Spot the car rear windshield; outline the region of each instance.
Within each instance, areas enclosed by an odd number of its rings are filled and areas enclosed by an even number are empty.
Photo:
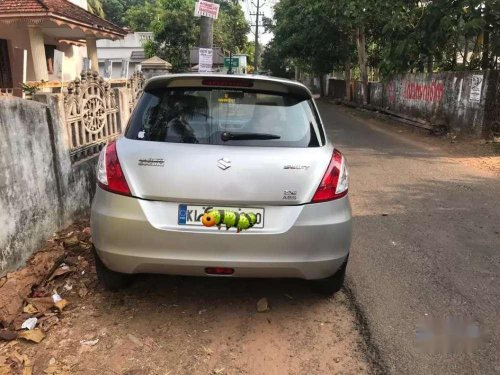
[[[126,138],[148,141],[179,143],[190,143],[241,146],[307,147],[318,147],[324,136],[314,107],[311,100],[282,94],[244,90],[193,88],[177,88],[173,89],[156,89],[144,93],[133,115],[125,134]]]

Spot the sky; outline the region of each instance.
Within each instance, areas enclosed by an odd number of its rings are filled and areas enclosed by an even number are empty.
[[[245,13],[246,18],[251,25],[255,24],[255,16],[250,16],[250,13],[255,13],[256,9],[254,5],[258,0],[244,0],[240,3]],[[272,18],[273,14],[273,8],[274,4],[278,2],[278,0],[260,0],[261,8],[261,12],[264,12],[265,17]],[[263,33],[264,29],[259,26],[259,43],[264,45],[268,43],[273,37],[272,33]],[[252,27],[252,31],[248,35],[249,40],[253,41],[255,37],[253,32],[255,31],[255,27]]]

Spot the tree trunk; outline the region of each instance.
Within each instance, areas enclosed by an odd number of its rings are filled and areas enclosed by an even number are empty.
[[[364,105],[368,104],[368,79],[367,64],[366,43],[364,29],[361,27],[356,30],[356,40],[358,55],[358,61],[360,72],[363,91],[363,103]]]
[[[424,61],[423,60],[424,56],[421,54],[420,53],[419,58],[417,65],[417,70],[419,73],[423,73],[425,69]]]
[[[480,32],[476,37],[474,47],[473,46],[471,57],[469,61],[469,68],[475,69],[478,67],[472,66],[471,66],[474,62],[476,65],[479,58],[476,57],[479,55],[480,51],[480,46],[482,45],[483,41],[483,36],[484,36],[482,32]]]
[[[464,35],[465,42],[464,55],[463,62],[463,66],[466,70],[468,63],[468,58],[469,48],[468,50],[469,44],[469,40],[467,36],[468,35]]]
[[[452,64],[452,69],[450,70],[454,71],[456,70],[457,62],[458,45],[459,37],[457,36],[455,40],[453,51]]]
[[[491,14],[489,4],[485,2],[482,9],[483,17],[485,21],[483,32],[482,48],[481,65],[482,70],[486,70],[491,67],[490,52],[490,23],[495,22],[491,19]]]
[[[489,69],[490,65],[489,53],[490,47],[490,34],[488,30],[484,30],[483,35],[482,56],[481,63],[481,67],[484,71],[485,70]]]
[[[351,59],[350,55],[348,55],[345,62],[345,89],[345,100],[347,101],[351,101],[350,83],[351,79]]]
[[[427,71],[428,73],[432,73],[433,71],[433,58],[432,54],[430,54],[428,55],[427,66]]]
[[[324,75],[320,73],[319,75],[320,89],[320,95],[321,97],[325,96],[325,92]]]

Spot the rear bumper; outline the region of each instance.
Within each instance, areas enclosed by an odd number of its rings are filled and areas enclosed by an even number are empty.
[[[341,266],[348,255],[351,239],[351,210],[347,197],[334,201],[286,208],[294,211],[292,217],[296,218],[295,223],[283,232],[272,233],[255,229],[237,234],[233,231],[214,231],[204,228],[200,231],[184,231],[182,227],[175,230],[162,228],[151,224],[144,212],[144,207],[139,199],[122,196],[110,193],[98,188],[92,206],[91,222],[93,241],[99,256],[107,267],[117,272],[130,273],[157,273],[198,276],[206,276],[205,267],[234,267],[234,277],[288,277],[308,279],[320,279],[333,275]],[[166,207],[176,204],[165,202],[165,210],[173,209]]]

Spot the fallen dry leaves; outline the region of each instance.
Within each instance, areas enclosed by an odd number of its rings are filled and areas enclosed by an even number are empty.
[[[32,364],[27,356],[19,353],[18,340],[36,344],[44,340],[50,330],[57,326],[62,318],[63,311],[70,305],[70,301],[60,296],[56,290],[70,292],[73,285],[77,285],[78,297],[83,298],[88,295],[89,291],[81,275],[89,271],[89,264],[85,257],[76,254],[80,251],[87,251],[91,248],[90,237],[90,228],[80,228],[76,227],[72,231],[56,235],[48,241],[46,246],[30,258],[24,268],[8,274],[0,279],[0,345],[3,341],[8,343],[0,347],[0,375],[11,375],[16,374],[31,375],[33,370]],[[62,366],[53,357],[43,373],[57,375],[70,374],[68,365]]]
[[[45,338],[45,334],[38,328],[34,328],[36,329],[23,331],[18,334],[18,338],[20,338],[37,343],[39,343]]]

